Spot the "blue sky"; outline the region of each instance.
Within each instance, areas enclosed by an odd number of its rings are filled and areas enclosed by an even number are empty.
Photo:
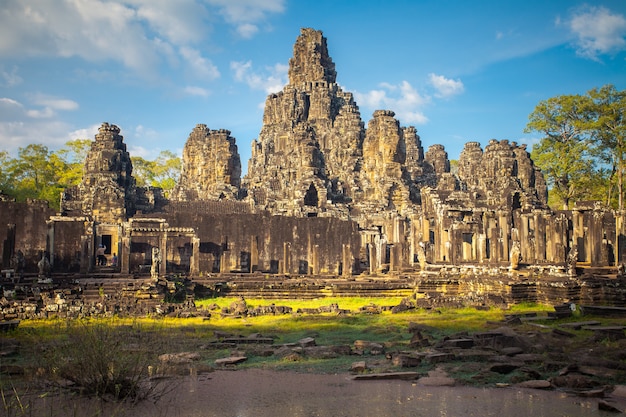
[[[444,144],[451,159],[457,159],[464,143],[478,140],[484,147],[490,139],[506,139],[532,145],[539,137],[522,133],[529,115],[540,100],[562,94],[580,94],[609,83],[626,90],[626,0],[575,1],[571,0],[482,1],[420,0],[353,1],[339,0],[2,0],[0,7],[0,149],[15,155],[18,148],[35,142],[55,150],[71,139],[92,138],[102,121],[119,125],[131,155],[152,159],[163,149],[180,153],[193,126],[201,122],[213,129],[229,129],[236,138],[245,172],[252,142],[261,129],[264,98],[287,83],[287,65],[301,26],[323,30],[343,90],[353,92],[366,124],[375,109],[392,109],[403,126],[415,125],[424,145]]]

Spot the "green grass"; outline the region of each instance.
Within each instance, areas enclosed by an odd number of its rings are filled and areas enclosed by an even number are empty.
[[[232,348],[207,348],[216,340],[215,333],[220,332],[244,336],[257,333],[274,339],[274,345],[294,343],[305,337],[314,337],[317,345],[340,345],[353,346],[355,340],[365,340],[383,344],[388,352],[407,350],[410,339],[409,323],[417,323],[425,327],[423,335],[435,341],[455,333],[484,331],[502,326],[502,321],[506,315],[533,312],[546,317],[548,311],[554,311],[551,306],[532,304],[520,304],[507,309],[493,308],[486,310],[467,308],[414,309],[396,315],[386,310],[379,314],[357,314],[360,307],[372,304],[390,306],[398,304],[402,299],[374,298],[321,298],[312,300],[286,300],[252,299],[246,300],[250,307],[273,304],[293,307],[294,311],[300,308],[314,308],[335,303],[342,309],[352,310],[350,314],[325,313],[321,314],[292,314],[238,318],[221,316],[219,310],[213,311],[210,319],[196,318],[120,318],[90,319],[78,321],[58,320],[24,320],[17,329],[11,332],[10,337],[18,339],[25,348],[12,361],[35,369],[41,365],[41,350],[56,345],[63,345],[76,326],[109,328],[128,339],[129,335],[143,342],[137,346],[154,346],[154,351],[141,359],[158,365],[158,354],[188,351],[200,352],[201,358],[200,366],[211,367],[216,359],[230,356]],[[263,368],[297,370],[303,372],[348,372],[351,363],[360,359],[354,356],[346,356],[330,359],[314,359],[304,356],[293,361],[264,356],[262,346],[241,345],[236,349],[244,352],[249,359],[237,368],[259,367]],[[201,309],[214,303],[226,308],[236,298],[215,298],[195,303]],[[390,363],[381,355],[380,360],[388,368]],[[575,338],[582,340],[591,336],[585,334]],[[9,381],[0,377],[0,387]],[[581,320],[576,317],[561,322]],[[471,380],[473,376],[469,371],[466,379]],[[527,328],[528,324],[522,324],[520,329]],[[546,320],[545,324],[554,323]]]

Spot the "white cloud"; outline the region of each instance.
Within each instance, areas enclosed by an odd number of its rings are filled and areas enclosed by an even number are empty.
[[[203,97],[207,97],[210,95],[210,91],[204,88],[196,86],[186,86],[183,90],[183,91],[185,95]]]
[[[227,22],[235,26],[238,34],[244,38],[248,38],[253,35],[258,31],[257,22],[262,22],[267,14],[274,13],[282,13],[285,9],[285,0],[266,0],[262,1],[254,0],[208,0],[209,4],[217,6]]]
[[[201,56],[201,54],[195,49],[187,47],[183,47],[180,52],[182,57],[186,60],[189,69],[198,77],[204,79],[211,80],[219,78],[220,74],[217,68],[211,61]]]
[[[13,66],[9,71],[5,70],[1,65],[0,68],[0,86],[8,87],[12,87],[21,84],[23,80],[18,74],[18,70],[17,66]]]
[[[79,104],[72,100],[59,98],[40,94],[38,94],[32,97],[32,101],[34,105],[42,107],[38,109],[34,108],[26,111],[27,115],[32,118],[49,118],[54,117],[57,113],[57,111],[71,111],[79,109]]]
[[[626,18],[620,14],[614,14],[605,7],[585,6],[576,10],[568,23],[570,29],[577,38],[577,53],[582,56],[593,59],[598,59],[598,55],[607,54],[611,54],[626,50]]]
[[[53,97],[53,96],[42,95],[38,94],[33,99],[33,103],[37,105],[44,106],[53,110],[71,111],[79,108],[79,104],[72,100]]]
[[[238,26],[237,29],[238,34],[243,38],[248,39],[252,38],[259,30],[258,26],[249,23],[245,23]]]
[[[288,74],[288,65],[282,64],[276,64],[271,67],[265,67],[263,71],[254,71],[251,61],[243,62],[236,62],[234,61],[230,63],[230,67],[233,72],[233,76],[236,81],[246,83],[251,89],[264,91],[268,94],[278,92],[287,84]]]
[[[16,100],[6,97],[0,98],[0,149],[10,152],[15,152],[19,147],[23,147],[30,143],[43,143],[51,149],[59,147],[68,141],[74,139],[71,127],[67,123],[54,119],[57,110],[72,110],[78,105],[70,100],[41,95],[32,98],[34,105],[43,106],[42,108],[30,108]],[[93,134],[89,137],[93,138]]]
[[[72,131],[68,133],[68,140],[85,139],[93,140],[98,132],[101,125],[99,124],[95,124],[85,128],[77,129]]]
[[[429,75],[429,80],[430,84],[434,87],[436,91],[435,96],[441,98],[446,98],[463,93],[464,89],[463,83],[459,80],[454,80],[446,78],[444,76],[431,73]]]
[[[77,57],[94,62],[119,62],[143,75],[155,73],[163,61],[176,66],[177,57],[175,51],[179,51],[180,57],[193,64],[199,76],[216,78],[217,71],[207,58],[201,56],[194,46],[208,41],[218,12],[242,37],[249,38],[259,31],[259,24],[271,13],[280,13],[284,11],[284,0],[271,0],[260,2],[252,0],[152,0],[91,0],[71,1],[39,0],[5,0],[0,11],[0,57],[25,56]]]
[[[394,111],[398,120],[402,123],[408,123],[423,124],[427,123],[428,119],[423,112],[423,107],[427,105],[430,101],[430,97],[420,94],[408,81],[404,81],[398,85],[387,83],[380,83],[381,89],[372,90],[366,93],[354,92],[355,98],[358,105],[372,112],[379,109],[385,109]]]

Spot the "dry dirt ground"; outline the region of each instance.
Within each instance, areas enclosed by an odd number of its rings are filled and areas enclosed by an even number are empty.
[[[578,397],[561,392],[514,387],[492,388],[428,386],[416,381],[389,380],[385,381],[356,381],[348,374],[322,375],[253,369],[249,370],[221,370],[188,377],[179,377],[163,381],[161,386],[167,390],[156,402],[147,400],[135,405],[110,403],[64,395],[22,397],[23,410],[14,409],[12,415],[37,416],[77,416],[193,417],[234,416],[244,417],[307,416],[375,416],[379,417],[418,416],[499,416],[561,417],[566,416],[613,416],[619,413],[602,410],[607,403],[621,410],[626,409],[626,396],[622,396],[620,388],[611,395],[602,399]]]

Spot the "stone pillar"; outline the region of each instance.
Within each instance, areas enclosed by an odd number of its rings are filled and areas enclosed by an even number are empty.
[[[585,247],[584,230],[584,215],[578,210],[574,210],[572,213],[572,223],[573,227],[572,236],[572,245],[577,246],[577,250],[578,256],[577,260],[583,262],[587,260],[586,255],[587,248]]]
[[[49,256],[50,268],[54,267],[54,245],[55,225],[55,221],[47,221],[47,234],[46,251],[48,252]]]
[[[500,229],[500,244],[498,250],[498,254],[499,256],[497,260],[500,263],[504,262],[504,263],[508,264],[510,255],[509,250],[510,245],[509,245],[511,230],[511,225],[508,213],[504,211],[498,211],[498,218],[499,216],[498,222]]]
[[[546,240],[547,236],[546,231],[546,222],[544,216],[540,213],[536,213],[535,218],[535,233],[534,235],[536,243],[535,261],[543,263],[546,261],[546,254],[547,244]]]
[[[620,212],[616,212],[616,251],[615,255],[616,267],[622,263],[626,263],[626,211],[622,211]]]
[[[352,273],[352,263],[353,263],[352,259],[351,248],[350,244],[342,244],[342,276],[350,276]]]
[[[88,235],[84,235],[80,237],[81,243],[80,272],[83,274],[90,272],[91,268],[91,265],[93,265],[93,259],[91,247],[90,242],[92,237]]]
[[[220,273],[226,273],[230,272],[229,257],[229,251],[222,251],[220,255]]]
[[[417,242],[417,238],[416,227],[414,217],[410,223],[409,236],[409,266],[414,268],[415,263],[415,259],[417,252],[416,248]]]
[[[370,274],[376,274],[376,272],[378,268],[377,260],[378,260],[377,254],[376,245],[372,244],[369,244],[369,270]]]
[[[396,244],[393,244],[389,245],[389,251],[390,255],[389,260],[389,272],[396,272],[398,269],[398,255],[397,251],[398,245]]]
[[[480,263],[484,263],[487,258],[487,239],[485,234],[481,233],[477,236],[477,261]]]
[[[310,267],[310,271],[312,275],[317,275],[320,273],[319,260],[319,245],[315,244],[317,245],[313,245],[311,257]]]
[[[167,267],[168,251],[167,245],[168,235],[167,228],[170,226],[166,223],[162,223],[162,231],[161,238],[159,243],[159,247],[161,256],[161,265],[160,276],[163,276],[167,274]]]
[[[281,268],[279,269],[282,274],[289,274],[291,271],[291,243],[289,242],[284,242],[283,247],[283,261],[281,265]]]
[[[200,272],[200,239],[196,236],[191,237],[192,249],[192,255],[190,261],[190,277],[198,276]]]
[[[131,238],[128,236],[123,236],[121,239],[121,246],[118,259],[121,274],[130,274],[130,256]]]
[[[254,272],[258,269],[259,265],[259,259],[258,240],[258,236],[251,236],[250,253],[250,273]]]
[[[589,249],[591,266],[604,266],[606,262],[603,262],[602,250],[603,236],[603,220],[604,214],[602,210],[595,210],[589,214],[588,237],[587,241]]]
[[[15,242],[16,228],[16,224],[7,224],[6,240],[4,242],[3,247],[2,262],[1,267],[9,267],[11,258],[15,252]]]

